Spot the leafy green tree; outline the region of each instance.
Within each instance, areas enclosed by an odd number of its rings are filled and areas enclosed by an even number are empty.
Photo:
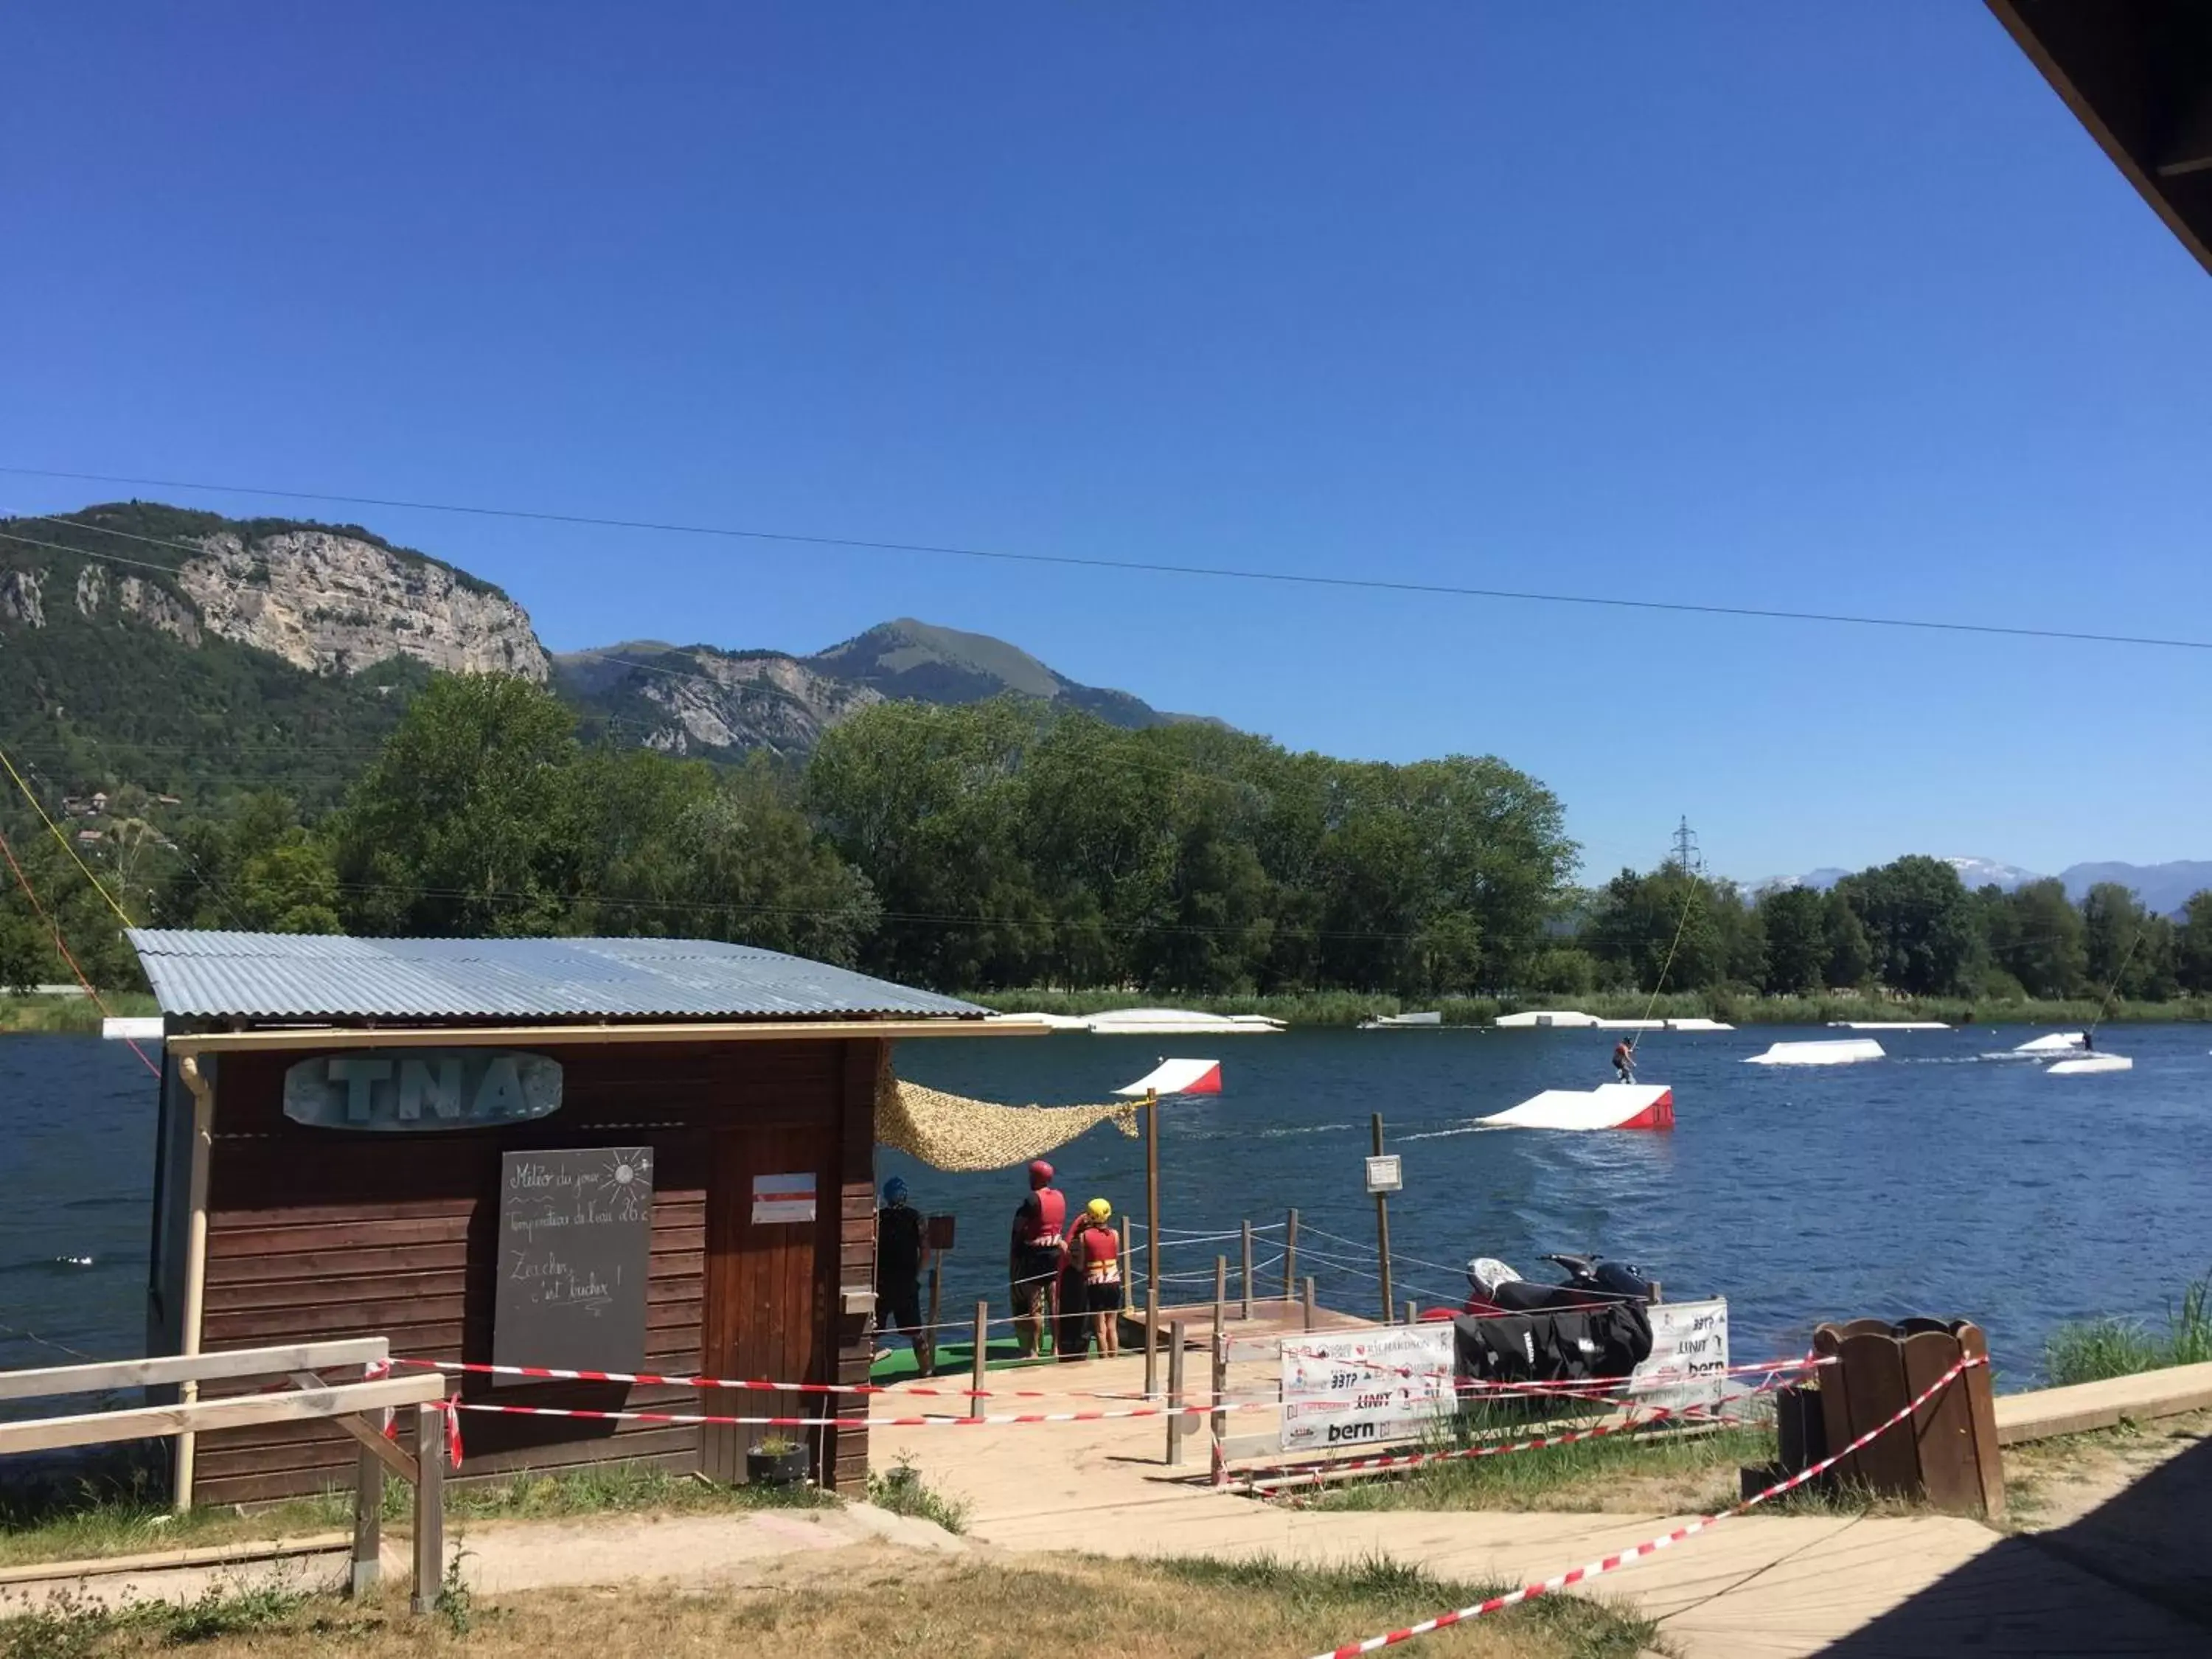
[[[2033,998],[2060,998],[2075,994],[2083,986],[2087,964],[2083,915],[2067,897],[2062,883],[2054,878],[2027,884],[2012,894],[1984,904],[1992,961],[2017,980],[2024,992]]]
[[[338,882],[328,845],[304,827],[295,826],[283,832],[275,842],[245,860],[236,890],[240,907],[255,927],[276,933],[331,933],[341,932]]]
[[[1772,994],[1810,995],[1822,990],[1832,953],[1826,926],[1826,896],[1812,888],[1800,887],[1772,889],[1760,896],[1757,907],[1764,925],[1766,962],[1760,988]]]
[[[1827,986],[1839,989],[1863,986],[1874,970],[1874,951],[1863,923],[1844,892],[1832,890],[1824,898],[1824,925],[1827,957],[1825,981]]]
[[[2175,942],[2175,963],[2177,980],[2180,988],[2197,996],[2212,995],[2212,889],[2195,893],[2186,903]]]
[[[1728,894],[1672,863],[1646,875],[1626,869],[1600,893],[1597,911],[1584,939],[1585,945],[1616,979],[1646,992],[1713,988],[1727,983],[1731,957]]]
[[[459,936],[545,934],[558,932],[591,856],[574,787],[580,754],[571,712],[550,692],[519,678],[490,674],[439,677],[415,700],[366,773],[350,790],[334,824],[335,860],[349,926],[363,933]]]
[[[1910,855],[1844,878],[1837,887],[1862,922],[1871,949],[1875,972],[1884,985],[1910,995],[1942,995],[1965,993],[1978,964],[1981,940],[1974,904],[1952,865],[1925,855]]]

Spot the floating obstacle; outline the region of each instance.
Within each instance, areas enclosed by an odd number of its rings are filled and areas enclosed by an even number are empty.
[[[129,1042],[162,1042],[165,1036],[165,1022],[161,1017],[110,1017],[103,1018],[101,1034],[103,1039]]]
[[[1261,1015],[1219,1016],[1188,1011],[1165,1009],[1134,1009],[1115,1011],[1090,1017],[1082,1023],[1093,1035],[1126,1035],[1146,1036],[1200,1034],[1215,1035],[1271,1034],[1285,1030],[1284,1020]]]
[[[1668,1018],[1664,1023],[1666,1030],[1676,1032],[1729,1032],[1737,1029],[1731,1024],[1702,1017]]]
[[[1135,1082],[1113,1092],[1123,1097],[1141,1097],[1151,1092],[1162,1096],[1188,1094],[1218,1094],[1222,1091],[1221,1067],[1218,1060],[1198,1059],[1165,1059],[1154,1070]]]
[[[1776,1042],[1763,1054],[1747,1057],[1745,1064],[1802,1066],[1844,1065],[1880,1060],[1887,1057],[1880,1042],[1871,1039],[1840,1039],[1784,1042]]]
[[[2059,1060],[2046,1067],[2049,1075],[2068,1075],[2129,1071],[2132,1069],[2132,1058],[2114,1054],[2093,1054]]]
[[[1577,1011],[1529,1011],[1496,1017],[1493,1024],[1496,1029],[1593,1029],[1601,1024],[1596,1016]]]
[[[1827,1023],[1829,1028],[1858,1030],[1878,1030],[1887,1032],[1948,1030],[1952,1029],[1947,1023],[1936,1021],[1832,1021]]]
[[[2069,1052],[2084,1048],[2086,1041],[2085,1034],[2080,1031],[2051,1033],[2018,1045],[2009,1052],[2019,1055],[2032,1056]]]
[[[1582,1131],[1607,1129],[1671,1129],[1674,1124],[1674,1098],[1670,1085],[1611,1083],[1587,1091],[1547,1090],[1509,1109],[1475,1121],[1489,1127]]]
[[[1440,1010],[1388,1015],[1372,1016],[1362,1021],[1357,1029],[1364,1030],[1407,1029],[1437,1030],[1442,1028],[1442,1014]]]

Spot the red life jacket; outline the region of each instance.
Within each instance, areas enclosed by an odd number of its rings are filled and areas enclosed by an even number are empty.
[[[1121,1282],[1118,1261],[1118,1239],[1111,1227],[1093,1224],[1079,1235],[1085,1279],[1089,1285],[1117,1285]]]
[[[1020,1247],[1042,1250],[1063,1249],[1066,1202],[1064,1193],[1048,1187],[1034,1190],[1016,1214],[1013,1241]]]

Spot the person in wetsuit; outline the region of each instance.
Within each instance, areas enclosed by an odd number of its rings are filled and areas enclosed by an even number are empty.
[[[919,1373],[927,1377],[933,1371],[933,1334],[924,1328],[921,1309],[921,1279],[929,1255],[925,1218],[908,1202],[908,1187],[902,1179],[895,1176],[885,1182],[882,1190],[883,1203],[877,1213],[876,1289],[878,1334],[886,1334],[894,1328],[904,1332],[914,1346]]]
[[[1618,1081],[1623,1084],[1632,1084],[1635,1081],[1634,1072],[1634,1043],[1632,1038],[1623,1038],[1616,1042],[1612,1058]]]

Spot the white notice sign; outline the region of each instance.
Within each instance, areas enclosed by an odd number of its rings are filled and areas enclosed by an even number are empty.
[[[1626,1393],[1644,1404],[1668,1407],[1717,1407],[1725,1396],[1729,1367],[1728,1311],[1724,1297],[1700,1301],[1663,1304],[1647,1309],[1654,1336],[1650,1356],[1632,1372]]]
[[[813,1222],[817,1218],[816,1177],[811,1172],[756,1176],[753,1180],[751,1219],[755,1224]]]
[[[1454,1328],[1448,1321],[1342,1333],[1290,1334],[1282,1338],[1280,1369],[1283,1406],[1280,1445],[1284,1449],[1322,1452],[1339,1446],[1376,1444],[1419,1437],[1452,1410],[1455,1400]]]

